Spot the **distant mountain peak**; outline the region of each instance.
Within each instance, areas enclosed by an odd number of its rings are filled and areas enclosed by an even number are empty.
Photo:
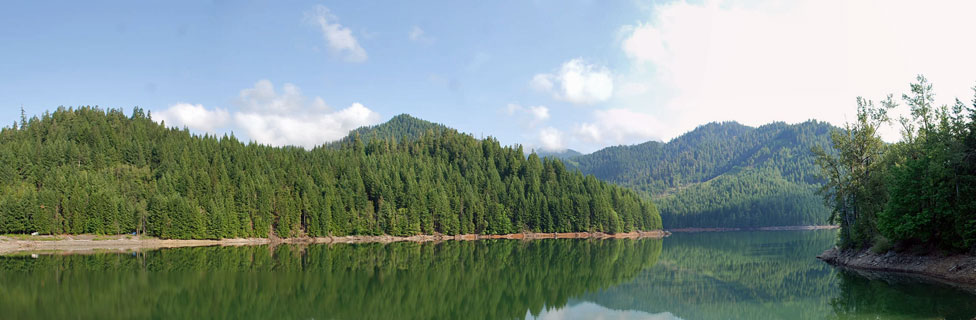
[[[386,122],[370,126],[366,126],[350,131],[346,137],[330,144],[331,147],[337,147],[354,140],[357,135],[363,142],[374,139],[393,139],[397,140],[406,139],[416,139],[430,131],[454,130],[447,126],[418,118],[406,113],[402,113],[393,117]]]
[[[663,216],[669,227],[750,227],[772,225],[824,223],[829,212],[815,194],[819,180],[812,150],[815,145],[830,149],[830,132],[837,128],[825,122],[811,120],[795,124],[775,122],[756,127],[747,126],[734,121],[706,123],[665,143],[651,141],[636,145],[608,147],[588,155],[574,157],[569,163],[584,173],[647,193],[660,200]]]
[[[567,160],[575,157],[583,155],[583,154],[575,150],[571,149],[567,149],[560,151],[555,151],[540,149],[536,149],[538,150],[533,150],[540,158],[549,157],[555,158],[563,160]]]
[[[413,121],[431,123],[430,121],[424,120],[413,116],[407,113],[403,113],[390,117],[392,118],[383,124],[386,124],[398,122],[411,121]]]

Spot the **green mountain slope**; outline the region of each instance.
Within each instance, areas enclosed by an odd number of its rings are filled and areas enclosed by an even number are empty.
[[[451,129],[441,124],[420,119],[407,114],[400,114],[381,124],[370,126],[361,127],[352,131],[344,138],[328,144],[330,147],[337,148],[344,144],[351,143],[357,136],[365,142],[375,139],[386,140],[416,140],[425,134],[447,130]]]
[[[195,136],[184,130],[164,128],[137,107],[130,116],[120,111],[86,107],[75,109],[60,108],[22,125],[0,129],[0,233],[74,233],[118,234],[136,231],[165,238],[289,237],[364,234],[496,234],[526,231],[545,232],[593,231],[611,232],[658,229],[662,225],[655,205],[631,190],[608,184],[564,167],[561,161],[524,155],[522,148],[502,147],[494,138],[479,140],[451,129],[422,133],[414,139],[354,139],[335,148],[280,148],[241,142],[233,137]],[[392,132],[411,132],[415,127],[380,126]]]
[[[591,154],[573,158],[568,161],[586,174],[592,174],[601,179],[651,194],[659,203],[664,224],[669,228],[702,227],[756,227],[765,226],[825,224],[830,212],[815,193],[820,183],[811,148],[815,146],[829,147],[829,133],[835,127],[823,122],[810,121],[798,124],[774,123],[755,128],[732,122],[706,124],[667,143],[649,142],[637,145],[610,147]]]

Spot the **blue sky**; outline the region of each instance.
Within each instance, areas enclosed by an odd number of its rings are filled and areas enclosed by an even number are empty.
[[[940,97],[969,99],[976,72],[970,41],[959,36],[959,30],[976,30],[976,25],[966,15],[974,6],[962,2],[732,1],[535,1],[182,1],[6,2],[0,17],[0,121],[6,126],[18,119],[21,105],[32,115],[63,106],[94,105],[130,110],[135,105],[151,110],[155,118],[199,132],[234,132],[239,137],[271,144],[312,146],[340,137],[356,126],[378,123],[404,112],[475,134],[496,136],[505,144],[521,143],[530,148],[593,150],[610,145],[669,139],[708,121],[736,120],[753,126],[772,121],[797,122],[813,118],[840,124],[851,116],[856,94],[878,99],[888,93],[903,93],[915,74],[924,73],[934,82]],[[926,36],[928,47],[919,47],[910,39]]]

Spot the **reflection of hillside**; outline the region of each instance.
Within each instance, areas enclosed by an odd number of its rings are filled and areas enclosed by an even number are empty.
[[[770,318],[820,318],[829,313],[828,297],[837,290],[830,266],[815,260],[814,256],[833,244],[835,234],[830,231],[813,231],[809,232],[779,232],[676,234],[668,239],[659,263],[654,267],[640,273],[633,281],[597,294],[586,297],[609,308],[638,310],[650,313],[668,312],[685,319]],[[797,312],[798,308],[806,310],[803,314]]]
[[[529,312],[536,315],[544,308],[563,307],[571,297],[604,289],[632,278],[642,270],[655,264],[661,252],[661,240],[653,239],[595,240],[485,241],[467,242],[370,244],[298,247],[294,246],[265,247],[187,248],[146,252],[137,255],[107,254],[78,256],[6,257],[0,260],[0,308],[6,318],[207,318],[218,314],[228,318],[423,319],[522,318]]]
[[[970,319],[976,314],[976,296],[946,287],[904,281],[892,282],[892,277],[870,279],[845,272],[837,272],[828,265],[816,260],[815,256],[834,244],[835,231],[806,231],[802,232],[762,232],[677,234],[664,240],[665,248],[657,265],[639,273],[634,280],[602,292],[586,295],[582,298],[616,310],[635,310],[653,314],[668,312],[682,319]]]
[[[844,319],[852,318],[867,311],[883,315],[887,318],[916,319],[972,319],[976,314],[976,295],[969,294],[953,288],[942,286],[933,286],[897,276],[881,274],[871,279],[846,271],[838,272],[840,292],[830,303],[833,311]]]

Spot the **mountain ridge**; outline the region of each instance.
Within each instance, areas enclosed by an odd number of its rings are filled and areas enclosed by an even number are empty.
[[[594,175],[599,179],[633,189],[648,196],[658,204],[666,228],[737,227],[742,228],[793,225],[826,225],[829,212],[816,192],[820,184],[811,149],[815,147],[830,148],[829,132],[837,128],[825,122],[809,120],[794,124],[778,121],[754,127],[731,121],[705,123],[667,142],[649,141],[637,144],[610,146],[588,154],[581,154],[571,149],[559,152],[540,150],[527,151],[526,155],[560,160],[568,169]],[[335,145],[352,142],[358,137],[365,142],[378,138],[387,140],[416,139],[427,133],[454,129],[402,113],[381,124],[357,129]]]
[[[501,146],[494,138],[479,139],[408,116],[397,117],[387,126],[377,126],[353,133],[351,143],[340,143],[337,148],[319,147],[310,150],[293,146],[279,147],[237,140],[234,136],[195,135],[186,129],[168,128],[138,107],[129,116],[120,110],[94,107],[61,108],[17,125],[0,129],[0,233],[83,234],[142,234],[169,239],[288,238],[358,235],[435,235],[582,232],[618,233],[662,229],[656,205],[638,193],[565,168],[561,161],[532,155],[525,157],[520,147]],[[387,135],[400,135],[403,139],[377,139]]]
[[[424,134],[453,129],[445,125],[415,117],[406,113],[401,113],[382,123],[369,126],[363,126],[350,131],[346,136],[338,140],[326,144],[326,146],[333,148],[337,148],[345,144],[352,143],[357,137],[366,143],[373,139],[411,140],[417,139]]]
[[[703,227],[759,227],[779,225],[825,224],[830,212],[815,193],[819,182],[811,148],[816,147],[830,148],[829,132],[838,128],[815,119],[793,124],[780,121],[753,127],[734,122],[711,122],[700,126],[667,142],[650,141],[633,145],[608,147],[589,154],[568,159],[568,163],[585,174],[592,174],[603,180],[635,189],[649,195],[659,202],[663,220],[668,228]]]

